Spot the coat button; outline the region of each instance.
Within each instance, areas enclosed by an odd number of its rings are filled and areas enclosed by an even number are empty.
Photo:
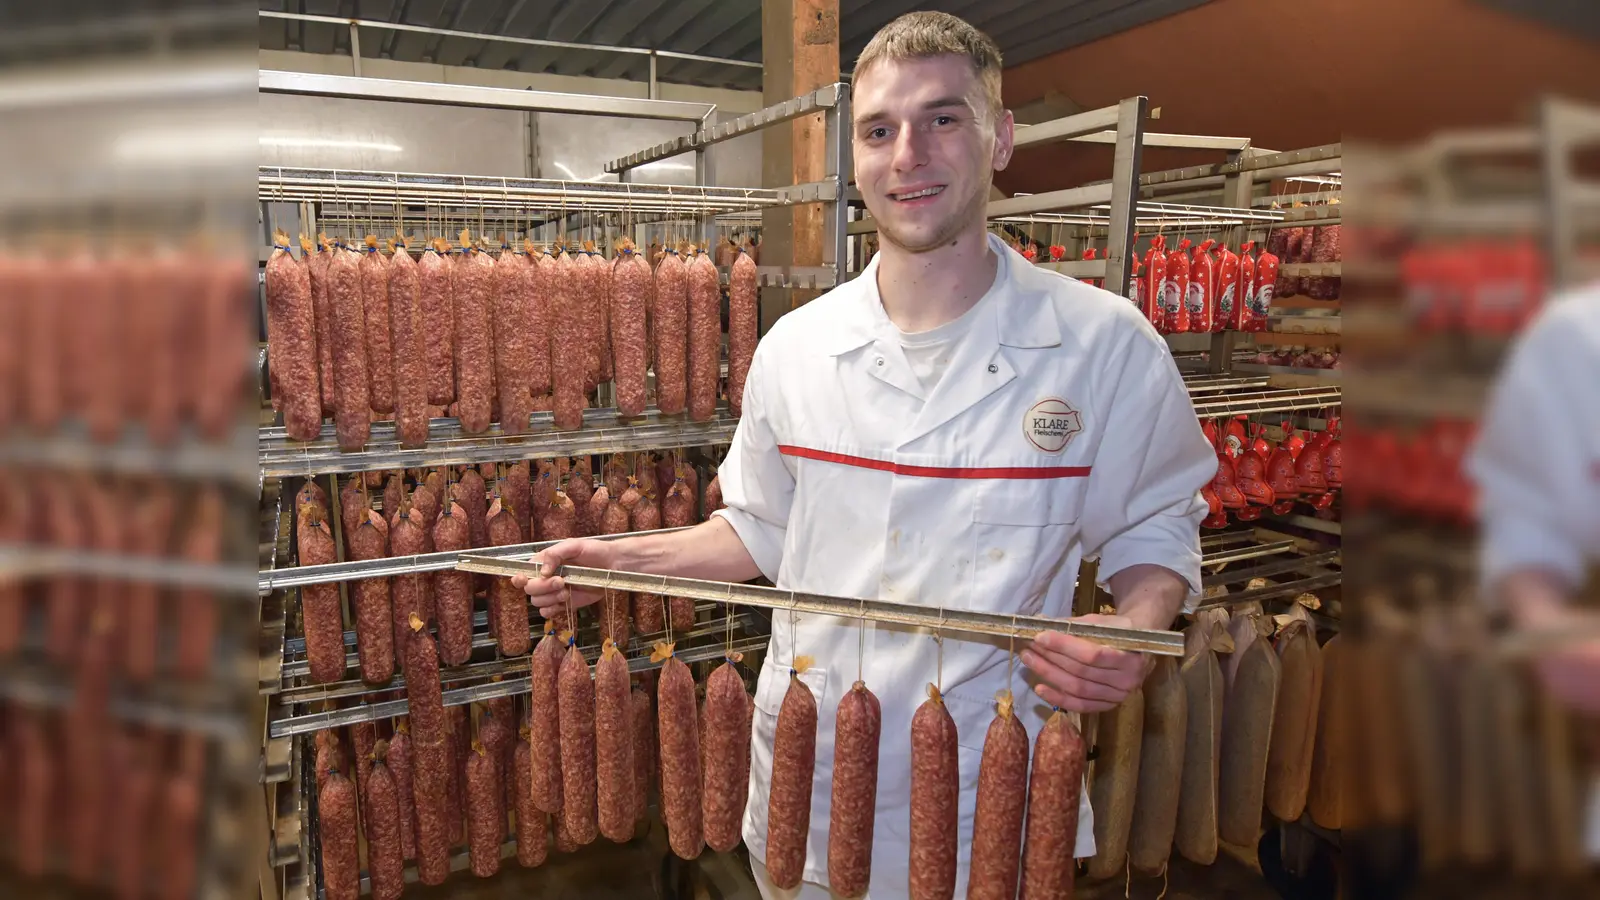
[[[988,371],[991,373],[998,373],[998,368],[997,364],[992,363],[988,365]]]
[[[880,357],[876,359],[876,365],[881,368],[885,363],[885,359]]]

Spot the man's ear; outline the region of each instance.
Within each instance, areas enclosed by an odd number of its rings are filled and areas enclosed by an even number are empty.
[[[1014,147],[1014,118],[1011,110],[1005,109],[997,119],[995,125],[995,143],[992,163],[994,171],[1002,171],[1009,165]]]

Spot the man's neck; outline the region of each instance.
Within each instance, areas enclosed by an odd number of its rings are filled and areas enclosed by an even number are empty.
[[[879,254],[877,285],[885,311],[892,323],[904,333],[918,333],[928,331],[955,320],[974,306],[993,284],[999,261],[989,246],[985,229],[980,226],[963,233],[946,246],[923,253],[910,253],[886,240]]]

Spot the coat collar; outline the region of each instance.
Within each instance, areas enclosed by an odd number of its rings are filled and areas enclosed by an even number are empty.
[[[1050,293],[1051,281],[1047,273],[1036,272],[1030,263],[993,234],[988,234],[989,245],[1000,255],[1000,269],[994,289],[998,294],[983,313],[991,318],[998,344],[1014,348],[1035,349],[1059,346],[1063,337]],[[850,292],[825,344],[826,352],[834,356],[843,355],[881,338],[893,339],[896,331],[883,309],[877,283],[879,257],[875,257],[859,276],[839,289]]]

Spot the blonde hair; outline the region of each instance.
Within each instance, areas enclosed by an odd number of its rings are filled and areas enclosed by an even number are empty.
[[[856,61],[852,81],[859,80],[872,65],[880,61],[921,59],[945,55],[963,56],[972,64],[983,88],[991,113],[998,117],[1003,111],[1001,88],[1002,64],[1000,49],[990,37],[960,18],[944,12],[920,11],[902,15],[880,29],[868,43]]]

